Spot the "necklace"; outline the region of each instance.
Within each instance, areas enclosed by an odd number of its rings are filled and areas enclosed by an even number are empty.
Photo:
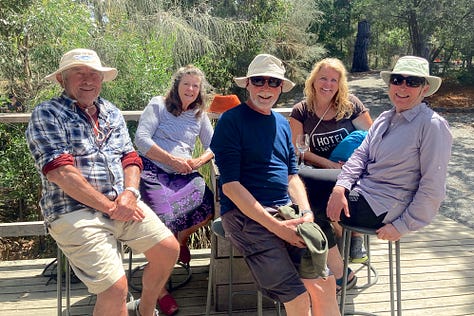
[[[331,104],[329,104],[326,109],[322,116],[320,118],[318,122],[310,134],[310,135],[314,133],[317,128],[320,124],[324,117],[328,112],[331,106]]]
[[[100,130],[99,125],[98,114],[98,110],[95,104],[93,105],[95,106],[88,107],[84,109],[84,111],[89,118],[91,123],[93,127],[94,134],[97,142],[101,143],[109,136],[112,131],[111,129],[106,135],[104,131]],[[107,126],[109,125],[107,121]]]

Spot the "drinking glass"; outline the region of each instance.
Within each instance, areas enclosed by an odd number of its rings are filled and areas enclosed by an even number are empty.
[[[297,149],[300,154],[300,161],[299,168],[302,168],[304,165],[304,153],[309,150],[310,146],[309,145],[309,135],[307,134],[300,134],[302,135],[297,135],[296,141],[296,145]]]

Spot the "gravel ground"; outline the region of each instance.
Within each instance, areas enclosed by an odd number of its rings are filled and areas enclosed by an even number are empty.
[[[447,196],[440,209],[441,214],[458,222],[467,225],[474,230],[474,169],[470,166],[474,159],[474,111],[470,109],[459,111],[455,109],[448,111],[444,109],[434,109],[441,115],[447,119],[450,125],[454,140],[453,142],[452,155],[448,168],[447,189]],[[355,93],[364,103],[370,110],[371,115],[374,119],[383,111],[391,108],[391,106],[386,92],[387,88],[384,82],[380,78],[378,72],[361,76],[360,75],[350,78],[350,83],[351,91]]]

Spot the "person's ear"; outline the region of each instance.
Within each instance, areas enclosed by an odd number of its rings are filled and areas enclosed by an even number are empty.
[[[430,86],[428,83],[424,85],[422,91],[422,95],[425,96],[426,96],[427,92],[428,93]]]
[[[56,80],[60,83],[61,87],[65,88],[64,87],[64,82],[63,78],[62,73],[58,73],[57,75],[56,73]]]

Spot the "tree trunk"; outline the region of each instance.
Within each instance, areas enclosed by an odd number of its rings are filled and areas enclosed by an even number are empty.
[[[354,50],[353,60],[351,72],[364,72],[369,70],[368,61],[368,48],[370,36],[370,25],[368,21],[364,20],[358,23],[358,30]]]

